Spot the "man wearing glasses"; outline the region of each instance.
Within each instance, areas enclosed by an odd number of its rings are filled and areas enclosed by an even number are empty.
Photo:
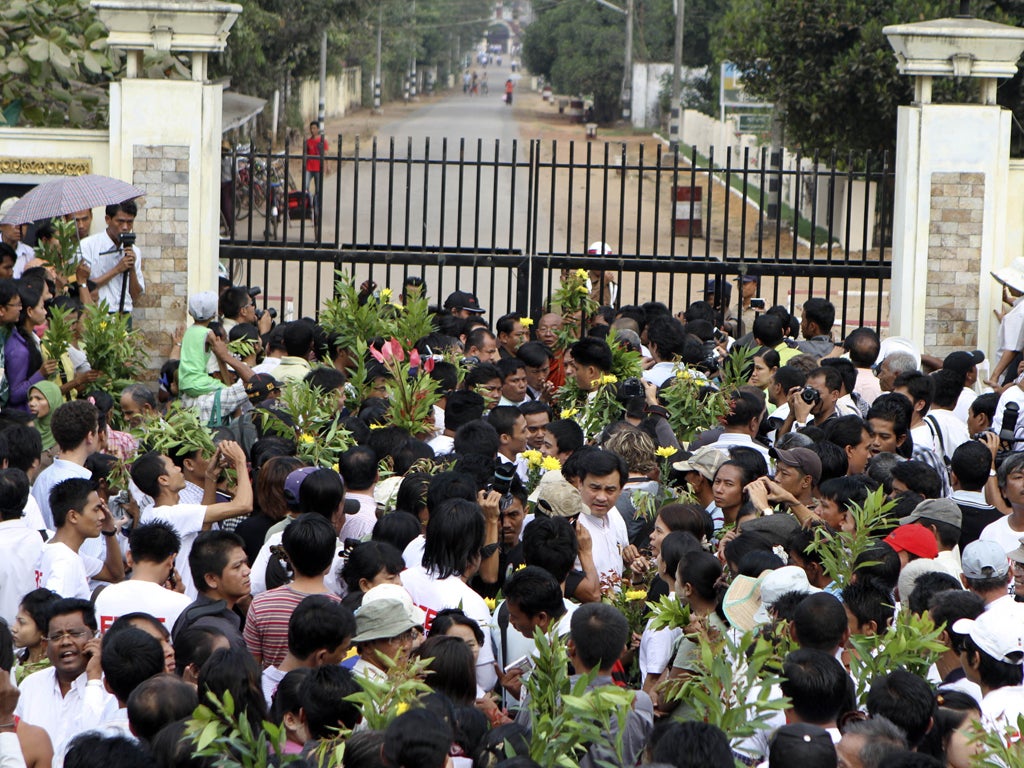
[[[105,690],[102,679],[100,640],[97,636],[97,622],[93,607],[87,600],[66,597],[54,605],[47,636],[47,654],[52,666],[28,676],[21,685],[21,694],[15,712],[17,718],[42,728],[48,733],[53,746],[54,766],[61,766],[68,743],[79,734],[96,728],[113,717],[117,709],[116,699]]]

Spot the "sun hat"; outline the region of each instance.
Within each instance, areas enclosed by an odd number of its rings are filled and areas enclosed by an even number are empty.
[[[381,599],[361,606],[356,613],[356,622],[357,630],[356,635],[352,638],[352,642],[359,643],[375,640],[387,639],[399,636],[418,625],[401,601],[392,599]]]
[[[794,591],[809,595],[822,590],[811,585],[808,580],[805,572],[800,566],[788,565],[767,573],[761,583],[760,592],[761,605],[753,618],[757,624],[765,624],[772,619],[767,609],[784,595]]]

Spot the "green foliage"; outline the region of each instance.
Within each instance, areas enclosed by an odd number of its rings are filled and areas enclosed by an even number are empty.
[[[228,350],[233,356],[243,360],[248,357],[254,354],[256,346],[252,340],[244,338],[239,338],[227,343]]]
[[[849,656],[850,669],[857,686],[857,700],[862,702],[872,681],[879,676],[885,675],[895,669],[902,668],[925,679],[930,666],[947,648],[938,638],[945,626],[936,628],[927,613],[918,616],[906,611],[901,613],[885,632],[874,636],[850,635],[851,652]]]
[[[666,686],[665,700],[681,702],[687,711],[684,717],[709,723],[718,727],[727,735],[734,747],[744,739],[765,728],[772,715],[788,706],[788,698],[771,699],[771,688],[781,680],[774,672],[774,648],[768,640],[747,634],[734,643],[728,636],[719,638],[699,637],[700,659],[698,669],[680,682]]]
[[[385,308],[387,301],[370,293],[361,304],[359,289],[355,286],[354,277],[338,269],[334,296],[325,302],[319,316],[320,324],[327,333],[339,336],[338,347],[349,350],[355,349],[359,342],[365,343],[376,338],[391,338],[393,326],[390,317],[392,310]]]
[[[277,435],[295,441],[298,458],[313,466],[329,468],[337,465],[340,455],[352,445],[351,435],[337,420],[339,409],[339,393],[334,390],[326,392],[302,380],[295,380],[287,383],[272,409],[260,409],[265,429]]]
[[[617,118],[623,76],[624,16],[586,0],[564,0],[546,7],[538,6],[537,19],[523,32],[523,63],[527,69],[548,79],[555,90],[561,93],[592,96],[594,104],[594,114],[597,122],[609,122]]]
[[[816,526],[814,540],[810,546],[811,550],[819,555],[824,571],[842,588],[851,582],[856,568],[875,564],[874,561],[864,561],[855,566],[857,559],[877,542],[877,532],[887,525],[887,513],[894,506],[894,502],[886,501],[883,488],[879,488],[868,496],[863,506],[852,505],[850,511],[855,527],[854,532],[836,531],[825,525]]]
[[[194,712],[187,725],[186,737],[192,739],[195,755],[212,759],[217,768],[266,768],[286,765],[300,760],[300,755],[282,753],[287,734],[284,727],[263,720],[260,729],[254,729],[243,713],[236,713],[232,694],[226,691],[222,701],[212,693],[208,693],[209,704],[201,704]]]
[[[524,683],[528,693],[527,706],[530,716],[530,757],[544,768],[576,768],[580,757],[590,744],[609,750],[615,756],[617,765],[623,765],[621,739],[609,740],[611,717],[617,717],[619,735],[624,734],[624,723],[635,695],[633,691],[612,685],[586,689],[596,674],[581,676],[574,682],[568,674],[568,659],[564,642],[556,635],[549,637],[537,627],[534,637],[538,651],[534,668]]]
[[[42,351],[46,359],[59,360],[67,351],[73,341],[73,327],[75,320],[68,318],[78,313],[70,309],[63,309],[56,306],[50,307],[47,328],[41,340]]]
[[[132,433],[146,450],[157,451],[172,458],[176,456],[186,456],[199,451],[204,459],[210,459],[216,451],[211,430],[201,422],[195,410],[182,406],[180,401],[174,401],[163,416],[156,414],[145,420],[138,426],[132,429]]]
[[[0,104],[21,103],[21,110],[3,111],[0,123],[15,124],[20,120],[35,125],[83,127],[97,127],[105,124],[108,98],[104,85],[114,78],[121,65],[120,56],[107,48],[107,29],[98,19],[88,0],[8,0],[0,14]]]
[[[913,79],[898,74],[896,59],[882,31],[884,25],[920,21],[952,15],[953,4],[936,0],[847,0],[825,3],[814,0],[730,0],[717,40],[719,58],[734,61],[740,69],[748,92],[784,110],[788,146],[801,146],[805,151],[838,149],[839,153],[894,150],[897,106],[911,103]]]
[[[40,243],[35,250],[36,256],[41,259],[66,281],[70,282],[75,275],[78,264],[77,254],[79,247],[79,241],[75,222],[66,220],[62,217],[55,217],[50,221],[55,233],[54,240],[46,243]]]
[[[345,698],[359,706],[368,730],[384,730],[393,719],[415,705],[420,696],[430,693],[432,689],[422,681],[429,673],[427,668],[431,659],[408,659],[401,661],[387,657],[382,654],[381,659],[387,671],[387,679],[379,680],[362,674],[354,676],[362,690]]]
[[[681,444],[687,444],[699,433],[718,425],[720,420],[727,412],[726,400],[721,393],[707,390],[708,381],[687,368],[682,368],[660,389],[659,398],[668,412],[668,421]]]
[[[681,603],[672,595],[662,595],[657,603],[648,602],[647,606],[651,612],[651,620],[650,629],[654,630],[679,628],[684,629],[690,625],[691,615],[689,606]]]
[[[1024,768],[1024,741],[1020,738],[1024,731],[1024,715],[1018,715],[1016,722],[1006,723],[1003,732],[987,731],[977,721],[973,725],[974,733],[969,741],[982,747],[971,759],[971,765],[977,768]]]
[[[104,300],[97,305],[88,305],[83,312],[81,344],[92,369],[102,374],[96,383],[96,388],[108,391],[119,391],[128,385],[136,382],[140,377],[148,359],[144,337],[139,330],[129,330],[130,315],[112,313]]]

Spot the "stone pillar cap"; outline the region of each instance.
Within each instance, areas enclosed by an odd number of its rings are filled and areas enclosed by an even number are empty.
[[[956,17],[906,24],[886,26],[883,30],[896,54],[900,73],[913,76],[934,76],[990,78],[1009,78],[1017,73],[1017,62],[1024,50],[1024,29],[971,17]]]

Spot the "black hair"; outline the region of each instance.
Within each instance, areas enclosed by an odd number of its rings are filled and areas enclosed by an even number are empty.
[[[715,556],[703,551],[691,553],[680,560],[676,575],[677,582],[681,584],[690,584],[694,590],[703,600],[719,604],[725,586],[720,581],[723,569],[721,564]]]
[[[192,664],[197,670],[203,666],[213,653],[219,640],[228,638],[222,632],[214,628],[206,626],[191,626],[176,634],[173,645],[175,653],[175,672],[179,677],[184,675],[186,668]]]
[[[606,341],[590,337],[585,337],[569,346],[569,350],[573,360],[583,366],[594,366],[604,373],[611,370],[613,362],[612,350]]]
[[[350,671],[338,666],[327,665],[314,668],[304,681],[300,691],[302,706],[306,716],[306,724],[312,739],[329,739],[340,726],[351,730],[362,719],[358,706],[346,699],[362,690]]]
[[[754,552],[771,553],[773,542],[764,534],[754,531],[739,532],[740,533],[725,544],[723,552],[726,562],[737,566],[749,554]]]
[[[792,709],[802,722],[824,727],[834,723],[847,702],[848,673],[834,656],[825,651],[802,648],[789,653],[783,660],[781,689],[784,696],[790,699]]]
[[[216,650],[201,668],[198,676],[197,689],[201,701],[207,702],[211,693],[222,701],[229,692],[233,698],[236,716],[246,718],[256,733],[262,726],[262,722],[268,718],[266,701],[262,691],[262,673],[259,665],[246,648],[231,648]]]
[[[743,470],[744,486],[753,481],[768,474],[768,466],[764,456],[759,450],[747,446],[736,445],[729,447],[729,461],[730,465],[739,467]]]
[[[792,624],[801,648],[813,649],[831,653],[842,643],[848,629],[848,619],[842,604],[835,596],[825,592],[820,592],[808,596],[800,602],[793,614]]]
[[[609,670],[620,657],[629,638],[629,627],[625,618],[619,610],[608,604],[599,602],[584,604],[578,607],[571,617],[570,635],[575,647],[577,656],[589,669]]]
[[[174,675],[161,673],[150,677],[136,686],[127,699],[127,713],[132,732],[143,742],[151,742],[160,730],[170,723],[182,718],[190,716],[198,705],[198,697],[195,687]]]
[[[337,543],[337,534],[332,524],[324,516],[314,513],[303,513],[296,518],[283,530],[281,543],[296,574],[306,577],[314,577],[324,573],[331,565],[335,558]]]
[[[37,588],[23,595],[20,601],[19,606],[32,620],[41,634],[45,636],[48,631],[49,621],[54,607],[62,598],[54,592],[45,588]]]
[[[463,706],[472,705],[476,698],[476,678],[473,651],[461,638],[436,633],[432,627],[430,635],[413,653],[414,657],[428,660],[426,668],[427,673],[425,682],[434,690],[448,697],[453,703]]]
[[[446,471],[433,476],[426,493],[426,499],[427,507],[431,512],[440,507],[441,503],[448,499],[457,498],[475,502],[477,495],[477,489],[475,483],[471,478],[454,471]]]
[[[754,338],[763,345],[772,348],[776,347],[783,342],[785,335],[782,319],[775,315],[766,313],[757,316],[753,322],[752,331]]]
[[[341,454],[338,464],[341,475],[347,488],[357,491],[364,491],[372,487],[377,480],[378,470],[378,456],[371,448],[363,446],[353,446]]]
[[[504,435],[512,435],[516,422],[521,418],[525,418],[516,406],[495,406],[486,417],[487,422],[493,427],[499,436]]]
[[[877,332],[873,329],[865,327],[858,327],[850,332],[847,336],[844,345],[851,361],[856,367],[864,369],[871,368],[877,359],[880,351],[880,341]]]
[[[0,517],[5,521],[20,519],[23,514],[29,493],[29,481],[25,471],[15,468],[0,469]]]
[[[542,343],[538,341],[528,341],[520,346],[516,352],[516,357],[529,367],[539,367],[550,361],[553,356],[550,350]]]
[[[501,374],[503,383],[511,376],[515,374],[517,371],[526,369],[525,363],[516,357],[500,359],[495,365]]]
[[[863,507],[875,482],[865,475],[854,475],[833,478],[822,482],[819,486],[819,495],[824,498],[835,502],[841,511],[850,511],[854,506]]]
[[[552,618],[558,618],[565,613],[562,590],[559,582],[553,575],[543,568],[528,565],[514,572],[505,582],[502,590],[507,602],[516,604],[521,611],[528,616],[533,617],[543,612]]]
[[[212,530],[199,533],[194,542],[188,557],[190,571],[197,590],[202,593],[210,591],[206,581],[206,574],[215,574],[219,577],[228,565],[230,553],[237,548],[244,550],[244,540],[236,534],[221,530]]]
[[[921,574],[915,579],[913,587],[909,595],[904,597],[912,614],[921,615],[928,609],[933,597],[942,591],[954,591],[972,594],[963,589],[959,581],[949,573],[938,571],[928,571]]]
[[[502,378],[499,370],[493,364],[481,362],[475,365],[467,371],[463,382],[466,390],[473,391],[478,386],[494,380]],[[470,346],[467,340],[466,349]]]
[[[441,579],[466,572],[472,563],[479,558],[483,543],[484,523],[482,511],[476,503],[462,499],[449,499],[444,501],[435,509],[431,508],[431,515],[427,526],[422,564],[436,578]]]
[[[958,654],[962,649],[962,641],[964,636],[954,632],[951,628],[956,621],[962,618],[975,619],[985,610],[985,601],[981,596],[968,590],[960,589],[956,590],[945,590],[933,593],[928,603],[928,612],[936,627],[944,626],[949,634],[951,649]]]
[[[658,357],[669,362],[681,355],[685,342],[686,334],[683,325],[676,319],[670,316],[659,316],[650,321],[647,327],[648,345],[657,346]]]
[[[55,527],[62,528],[66,523],[68,513],[73,510],[81,514],[84,510],[86,504],[91,493],[95,491],[96,485],[91,479],[79,478],[69,478],[58,483],[51,488],[48,500]]]
[[[979,662],[978,673],[982,687],[990,689],[996,689],[1004,687],[1021,686],[1023,677],[1022,672],[1024,668],[1019,661],[1020,651],[1013,652],[1018,656],[1018,663],[1011,663],[995,658],[979,647],[969,635],[963,637],[963,650],[969,655],[977,653]]]
[[[224,317],[229,319],[234,318],[247,306],[253,303],[253,299],[250,295],[247,287],[243,286],[235,286],[225,291],[220,297],[218,303],[218,309],[220,314]]]
[[[443,768],[448,758],[453,735],[449,725],[436,714],[425,709],[413,709],[398,716],[387,727],[381,754],[389,768]]]
[[[898,669],[886,675],[875,678],[872,682],[865,701],[868,712],[872,717],[880,715],[885,717],[903,730],[911,747],[916,746],[924,736],[931,724],[935,709],[934,695],[931,686],[922,678],[904,670]]]
[[[451,393],[456,387],[458,383],[458,369],[456,365],[444,360],[435,360],[433,369],[429,371],[429,377],[438,383],[439,390],[442,394],[447,393]]]
[[[663,505],[658,511],[656,517],[660,517],[669,531],[676,532],[686,531],[690,533],[699,541],[703,539],[710,540],[714,533],[714,525],[710,515],[705,508],[697,504],[689,503],[671,503]]]
[[[287,672],[279,683],[273,695],[269,713],[270,722],[281,724],[287,714],[297,714],[301,709],[302,704],[301,695],[301,687],[312,669],[307,667],[301,667]]]
[[[432,476],[424,472],[407,473],[402,480],[395,499],[395,512],[401,512],[406,513],[418,521],[420,513],[425,509],[429,509],[428,500],[428,491],[433,483]],[[385,515],[377,522],[378,526],[389,515]]]
[[[79,447],[86,439],[90,433],[98,431],[98,411],[93,404],[85,400],[73,400],[59,406],[54,412],[51,418],[51,431],[55,440],[61,451],[70,451]]]
[[[892,598],[889,594],[878,589],[869,582],[858,581],[848,584],[842,591],[843,606],[856,618],[858,626],[862,626],[870,622],[875,622],[876,634],[883,634],[893,619],[895,611]]]
[[[313,369],[304,377],[303,381],[312,387],[317,388],[325,393],[343,389],[347,381],[345,374],[335,368],[321,365]]]
[[[116,216],[120,211],[130,216],[136,217],[138,212],[138,207],[134,200],[128,200],[120,203],[110,204],[105,207],[105,216],[112,218]]]
[[[342,504],[345,494],[345,487],[344,482],[340,474],[332,469],[324,468],[319,468],[308,474],[303,480],[299,489],[299,495],[297,508],[293,506],[287,495],[285,497],[291,510],[301,513],[313,512],[330,519]]]
[[[101,651],[101,664],[105,681],[119,702],[126,702],[134,689],[145,680],[163,672],[165,667],[163,651],[160,642],[143,630],[129,627],[112,634],[108,632],[103,641]]]
[[[146,749],[138,743],[125,736],[105,735],[97,731],[87,731],[76,736],[71,740],[62,763],[69,768],[108,768],[113,765],[122,768],[150,768],[152,759]]]
[[[483,419],[478,419],[465,424],[456,431],[453,439],[455,453],[462,454],[475,454],[493,457],[497,453],[500,446],[500,440],[497,430],[487,421]]]
[[[785,565],[781,558],[773,552],[761,550],[753,550],[742,556],[737,563],[737,575],[747,576],[753,578],[757,577],[766,570],[774,570]]]
[[[998,393],[985,393],[976,397],[973,401],[969,409],[972,412],[977,415],[985,414],[990,424],[993,421],[1000,397]]]
[[[481,326],[475,328],[466,335],[465,348],[467,352],[473,348],[480,349],[486,342],[489,338],[496,339],[496,335],[491,330],[485,326]]]
[[[930,374],[934,391],[932,405],[937,408],[951,410],[956,406],[958,398],[962,394],[964,387],[964,377],[962,373],[947,369],[941,369]]]
[[[309,595],[298,603],[288,620],[288,649],[297,659],[306,660],[317,650],[326,649],[332,651],[356,634],[356,622],[352,611],[325,595]]]
[[[860,582],[870,582],[877,589],[889,594],[893,592],[897,586],[901,565],[898,553],[888,544],[883,541],[876,541],[859,555],[855,560],[854,567],[855,581]]]
[[[482,646],[486,640],[484,633],[478,622],[466,616],[462,609],[443,609],[435,615],[431,624],[431,634],[446,635],[453,626],[463,626],[471,630],[478,645]]]
[[[862,443],[863,433],[869,430],[864,421],[857,415],[848,415],[829,420],[822,426],[827,440],[841,447],[854,447]]]
[[[560,583],[564,582],[572,568],[578,553],[578,542],[572,526],[566,518],[555,518],[538,515],[523,529],[522,540],[524,560],[528,566],[536,566],[547,571]]]
[[[194,752],[194,743],[188,732],[191,718],[183,718],[172,722],[161,728],[151,741],[151,745],[155,762],[155,768],[215,768],[218,758],[198,756]]]
[[[820,367],[822,368],[835,370],[840,376],[843,386],[847,394],[852,394],[856,385],[857,374],[856,369],[851,361],[843,358],[825,358],[820,361]]]
[[[827,440],[818,440],[808,448],[818,455],[822,468],[819,486],[830,480],[842,479],[846,475],[849,467],[848,458],[844,450],[834,443]]]
[[[77,598],[61,598],[53,603],[49,612],[49,621],[59,617],[70,615],[79,612],[82,616],[84,625],[94,632],[98,629],[95,610],[93,605],[90,601]]]
[[[150,451],[136,458],[131,465],[130,472],[132,480],[142,492],[154,498],[160,494],[159,478],[168,473],[161,453],[154,451]]]
[[[787,392],[796,387],[803,387],[806,383],[806,376],[804,372],[797,368],[789,365],[781,365],[773,374],[773,381],[782,388],[783,392]]]
[[[580,453],[579,478],[583,482],[588,476],[603,477],[613,474],[618,474],[620,487],[625,485],[629,476],[627,464],[621,456],[610,451],[596,449]]]
[[[979,441],[972,440],[963,443],[954,450],[950,462],[950,470],[955,474],[959,484],[966,491],[981,491],[988,481],[991,455],[987,446]]]
[[[560,419],[549,422],[544,428],[554,439],[559,453],[573,453],[583,448],[585,441],[582,429],[577,422],[569,419]]]
[[[8,468],[17,468],[27,473],[39,461],[42,451],[42,442],[40,433],[36,427],[23,424],[14,424],[4,429],[0,436],[0,447],[6,455]],[[24,413],[13,409],[6,409],[5,416],[15,413]]]
[[[483,397],[477,392],[470,390],[458,390],[448,394],[445,406],[445,429],[455,432],[465,424],[482,418],[485,410],[485,402]]]
[[[892,472],[893,479],[901,482],[910,490],[928,499],[936,499],[942,495],[942,482],[936,470],[923,461],[909,460],[900,463],[893,467]]]
[[[662,539],[659,556],[666,572],[674,579],[682,560],[690,554],[701,549],[701,544],[691,533],[684,531],[673,531]]]
[[[718,727],[708,723],[697,721],[677,722],[669,723],[661,735],[653,751],[653,760],[658,763],[668,764],[680,768],[734,768],[735,762],[728,738]]]
[[[754,419],[760,417],[764,410],[764,402],[751,394],[742,390],[736,390],[730,397],[728,403],[728,411],[723,419],[726,426],[734,426],[745,425]]]
[[[553,418],[554,412],[550,405],[541,400],[527,400],[518,406],[521,413],[525,416],[533,415],[542,413],[547,414],[549,421]]]
[[[283,325],[282,340],[287,355],[293,357],[306,358],[313,346],[314,336],[313,324],[302,320],[296,320]]]
[[[833,326],[835,319],[835,308],[833,304],[827,300],[822,298],[809,298],[803,305],[803,317],[807,320],[814,323],[824,335],[829,335]]]
[[[341,572],[341,576],[351,594],[361,591],[360,580],[365,579],[370,583],[382,571],[392,575],[398,575],[405,567],[401,551],[391,544],[383,541],[369,541],[359,543],[347,553]],[[406,513],[391,513],[402,515]]]
[[[934,395],[934,382],[930,377],[916,370],[902,372],[894,379],[893,389],[906,388],[912,400],[912,407],[915,407],[918,401],[924,401],[924,406],[921,412],[922,417],[927,413],[933,401]]]
[[[167,522],[159,519],[135,525],[129,536],[129,550],[135,562],[161,563],[179,552],[181,544],[180,538],[174,528]]]

